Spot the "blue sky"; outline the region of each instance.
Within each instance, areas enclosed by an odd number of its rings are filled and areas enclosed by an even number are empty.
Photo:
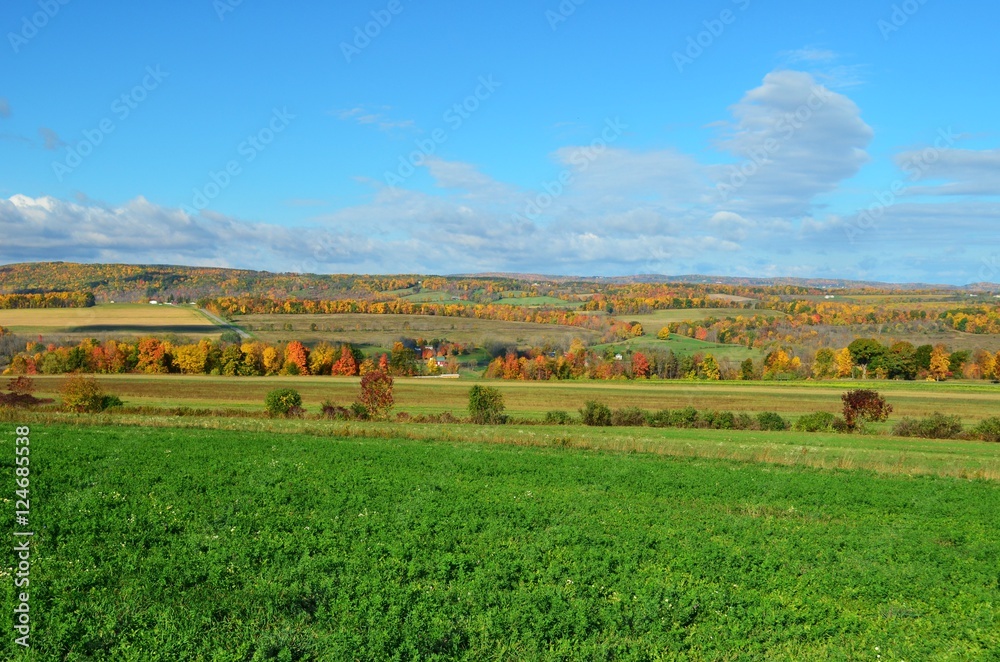
[[[81,0],[8,0],[0,15],[0,262],[47,260],[168,263],[314,272],[449,273],[504,271],[583,275],[672,274],[826,277],[953,283],[1000,280],[1000,137],[997,130],[1000,5],[967,1],[799,3],[732,0],[698,3],[563,1],[470,3],[387,0],[342,3],[205,0],[88,3]]]

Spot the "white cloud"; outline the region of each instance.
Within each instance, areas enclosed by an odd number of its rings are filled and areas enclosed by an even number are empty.
[[[896,162],[903,172],[915,181],[944,181],[940,184],[912,187],[906,192],[911,195],[936,195],[991,196],[1000,195],[1000,149],[986,150],[971,150],[963,149],[929,147],[925,149],[910,150],[897,155]]]
[[[416,128],[414,120],[395,120],[388,118],[384,111],[391,110],[388,106],[382,107],[380,111],[372,111],[361,106],[345,110],[331,111],[332,114],[345,121],[354,121],[359,124],[373,126],[382,131],[387,132],[398,130],[407,130]]]
[[[727,125],[718,146],[741,159],[739,163],[710,169],[718,182],[720,199],[735,211],[793,218],[808,214],[817,195],[834,191],[841,182],[855,175],[869,159],[866,149],[875,133],[862,119],[860,109],[849,98],[819,84],[810,74],[793,71],[776,71],[766,76],[761,86],[748,92],[740,102],[731,108],[735,120]]]

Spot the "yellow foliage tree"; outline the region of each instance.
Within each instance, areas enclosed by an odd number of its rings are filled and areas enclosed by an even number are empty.
[[[193,344],[191,345],[182,345],[175,348],[173,354],[174,363],[181,372],[185,374],[204,374],[206,366],[207,354],[200,345]]]
[[[271,375],[277,374],[283,366],[284,362],[283,353],[274,347],[267,347],[263,353],[263,361],[266,374]]]
[[[849,349],[845,347],[837,352],[835,356],[836,372],[836,376],[839,378],[851,376],[854,368],[854,361]]]
[[[931,355],[930,368],[931,375],[938,381],[946,379],[950,370],[950,356],[946,348],[942,345],[935,346]]]

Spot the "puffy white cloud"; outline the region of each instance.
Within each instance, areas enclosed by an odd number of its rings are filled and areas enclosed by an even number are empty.
[[[726,124],[719,146],[741,159],[740,163],[712,168],[720,200],[735,211],[793,218],[808,214],[817,195],[835,190],[840,183],[856,174],[870,160],[866,150],[874,135],[873,130],[862,120],[860,110],[849,98],[820,84],[808,73],[793,71],[776,71],[766,76],[761,86],[748,92],[731,110],[735,121]]]

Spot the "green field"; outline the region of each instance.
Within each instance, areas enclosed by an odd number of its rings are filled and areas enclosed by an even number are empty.
[[[610,348],[617,352],[640,351],[670,351],[679,356],[689,356],[697,354],[711,354],[717,359],[727,359],[731,361],[740,362],[748,358],[759,360],[763,358],[764,352],[758,349],[752,349],[737,345],[714,343],[699,340],[676,334],[671,334],[669,340],[660,340],[654,331],[651,335],[648,330],[646,335],[624,341],[594,346],[594,350],[601,351]]]
[[[32,649],[17,660],[269,660],[388,659],[546,660],[595,659],[652,660],[991,659],[1000,646],[996,521],[1000,495],[995,482],[803,468],[572,449],[420,440],[250,432],[34,424],[31,437],[31,581]],[[12,475],[13,427],[3,438],[2,471]],[[13,614],[13,586],[3,581],[3,609]],[[3,658],[15,659],[11,630],[0,642]],[[3,516],[11,522],[15,503],[7,499]]]
[[[463,302],[457,297],[447,292],[427,291],[423,291],[416,293],[399,297],[405,300],[420,303],[461,303],[465,304],[468,302]]]
[[[647,334],[655,336],[661,328],[675,322],[685,322],[698,321],[713,318],[723,319],[721,318],[744,316],[786,317],[785,313],[778,311],[763,309],[722,308],[696,308],[692,309],[680,309],[660,310],[647,314],[617,314],[613,315],[621,320],[640,322],[643,326]]]
[[[538,296],[534,297],[512,297],[499,299],[496,303],[501,304],[528,307],[553,307],[578,308],[582,305],[580,301],[569,301],[549,296]]]
[[[18,334],[75,339],[132,336],[156,334],[160,335],[171,334],[192,338],[217,337],[224,331],[211,322],[191,305],[104,304],[86,308],[0,310],[0,325]]]

